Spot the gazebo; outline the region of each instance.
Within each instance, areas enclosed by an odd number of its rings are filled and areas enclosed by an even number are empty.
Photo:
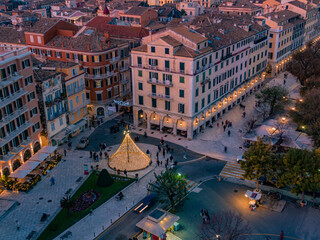
[[[123,141],[120,146],[114,154],[110,157],[109,162],[109,167],[113,169],[115,168],[116,169],[122,171],[126,170],[127,171],[134,171],[141,170],[149,166],[150,162],[150,158],[136,145],[132,139],[129,134],[129,130],[125,132],[125,137]]]

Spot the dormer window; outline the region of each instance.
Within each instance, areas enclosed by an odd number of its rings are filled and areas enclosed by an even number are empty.
[[[200,49],[200,45],[197,45],[197,49],[199,50]]]

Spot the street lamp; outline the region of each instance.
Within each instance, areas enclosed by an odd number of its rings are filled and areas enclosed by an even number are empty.
[[[287,120],[285,119],[287,118],[283,117],[280,119],[284,122]]]
[[[218,234],[216,234],[216,239],[219,240],[220,240],[220,235]]]

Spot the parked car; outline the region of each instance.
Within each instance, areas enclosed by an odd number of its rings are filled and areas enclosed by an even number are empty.
[[[89,143],[89,138],[87,137],[82,137],[79,142],[77,148],[80,149],[84,149]]]
[[[247,161],[243,158],[243,155],[237,157],[237,162],[240,163],[243,161]]]

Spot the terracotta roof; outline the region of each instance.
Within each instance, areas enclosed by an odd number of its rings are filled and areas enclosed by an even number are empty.
[[[162,39],[162,40],[174,47],[177,46],[179,46],[183,44],[172,37],[168,35],[160,38]]]
[[[34,73],[34,77],[37,82],[41,82],[46,80],[50,78],[53,78],[54,76],[62,74],[60,73],[62,72],[58,72],[54,70],[46,70],[38,69],[40,70],[35,70]]]
[[[282,22],[286,20],[288,20],[292,18],[298,17],[300,15],[297,13],[293,12],[289,10],[281,10],[283,11],[274,12],[262,15],[267,18],[271,17],[271,20],[278,23]]]
[[[132,38],[141,38],[146,36],[149,35],[149,31],[147,29],[140,27],[133,27],[116,25],[108,24],[109,19],[113,19],[112,18],[104,17],[96,17],[86,24],[86,26],[95,28],[99,31],[103,33],[107,32],[109,33],[111,37]]]
[[[241,0],[233,1],[227,0],[223,2],[219,5],[219,9],[220,7],[227,8],[231,8],[229,9],[236,8],[248,8],[253,10],[262,9],[261,7],[257,6],[249,1],[245,0]],[[230,2],[234,3],[230,6],[229,6],[226,4]]]
[[[202,36],[202,35],[192,30],[191,30],[184,26],[177,26],[179,27],[175,27],[171,28],[171,30],[178,34],[183,36],[193,42],[198,43],[202,42],[206,40],[207,40],[207,38]]]
[[[43,68],[44,67],[61,68],[68,68],[73,67],[79,64],[74,62],[69,62],[55,61],[49,60],[45,62],[44,62],[41,64]]]
[[[57,18],[41,18],[40,20],[35,23],[34,24],[31,28],[27,30],[28,32],[41,33],[45,33],[47,31],[57,23],[57,22],[62,21],[61,19]]]
[[[24,32],[22,31],[18,31],[15,29],[8,27],[0,27],[0,42],[10,43],[21,44],[26,44]]]
[[[307,10],[311,10],[315,8],[313,7],[309,4],[306,4],[302,2],[296,0],[294,1],[288,2],[289,6],[290,4],[302,9]]]
[[[187,57],[189,57],[194,58],[203,54],[204,53],[209,52],[207,51],[212,51],[212,48],[210,47],[205,48],[198,51],[192,49],[185,46],[182,46],[178,48],[178,49],[174,54],[174,56]]]
[[[124,13],[127,15],[136,15],[140,16],[142,15],[149,10],[151,10],[150,8],[146,7],[133,7],[131,8],[127,11]]]
[[[134,51],[143,52],[147,52],[147,45],[144,45],[137,47],[131,50]]]

